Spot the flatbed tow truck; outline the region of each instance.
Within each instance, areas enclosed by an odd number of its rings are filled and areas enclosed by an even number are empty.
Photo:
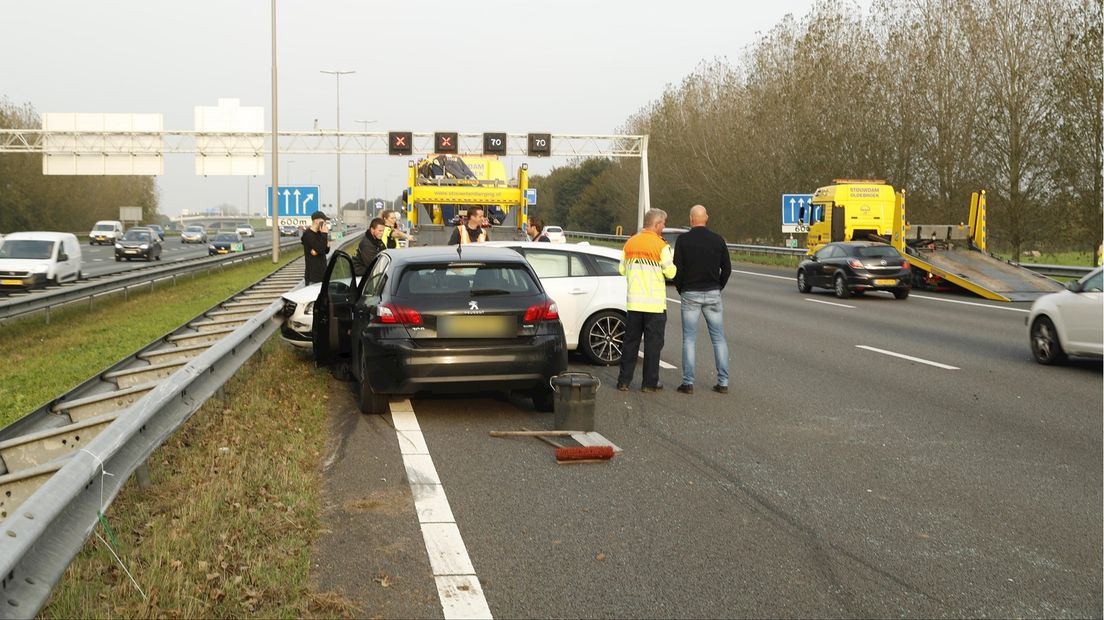
[[[403,201],[406,206],[411,224],[418,226],[419,205],[426,210],[432,224],[447,224],[452,217],[472,206],[482,206],[493,216],[500,212],[500,219],[507,216],[511,207],[518,207],[517,227],[522,230],[527,220],[528,165],[524,163],[519,167],[516,184],[505,181],[501,163],[496,160],[484,158],[465,158],[451,155],[433,155],[418,161],[408,163],[408,187],[403,193]],[[466,159],[475,164],[475,171],[466,163]]]
[[[1032,301],[1043,295],[1062,290],[1061,283],[990,254],[987,249],[985,191],[975,192],[971,195],[969,219],[961,224],[912,224],[907,221],[904,191],[896,192],[881,180],[835,180],[833,185],[820,188],[814,193],[808,213],[802,218],[811,220],[807,242],[809,254],[830,241],[871,240],[889,243],[906,256],[912,267],[914,288],[929,289],[949,287],[964,290],[994,301]]]

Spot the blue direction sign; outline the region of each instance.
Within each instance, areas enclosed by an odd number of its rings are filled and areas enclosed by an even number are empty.
[[[280,186],[278,194],[278,217],[309,217],[311,213],[320,209],[319,186]],[[268,200],[267,204],[271,204],[272,196],[272,187],[268,185],[266,193]]]
[[[782,194],[782,232],[788,233],[801,232],[807,232],[810,221],[810,217],[812,194]]]
[[[526,201],[528,206],[535,206],[537,203],[537,190],[534,188],[529,188],[525,190],[525,195]]]

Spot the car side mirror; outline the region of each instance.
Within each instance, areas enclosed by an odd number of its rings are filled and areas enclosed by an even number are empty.
[[[1067,282],[1065,288],[1069,291],[1074,293],[1078,293],[1082,292],[1082,282],[1075,280]]]
[[[813,254],[814,255],[809,255],[808,258],[809,260],[814,262],[818,262],[818,258],[817,255]]]
[[[63,252],[60,252],[58,256],[58,261],[67,261],[69,258],[67,254]]]

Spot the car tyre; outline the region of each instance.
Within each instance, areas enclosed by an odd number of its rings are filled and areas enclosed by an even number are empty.
[[[893,294],[895,298],[899,300],[903,300],[908,298],[910,293],[910,289],[904,288],[898,289],[893,290]]]
[[[1044,365],[1053,365],[1062,363],[1068,358],[1062,347],[1056,329],[1052,321],[1047,316],[1039,316],[1033,323],[1030,331],[1032,352],[1037,362]]]
[[[800,293],[809,293],[812,288],[807,279],[804,270],[799,270],[797,274],[797,287]]]
[[[615,311],[604,311],[594,314],[585,322],[580,339],[583,354],[592,363],[596,365],[610,366],[617,364],[621,361],[625,331],[625,317]]]
[[[847,299],[851,296],[851,292],[843,275],[836,275],[834,282],[835,295],[840,299]]]
[[[368,377],[367,370],[362,367],[361,378],[356,382],[357,402],[359,410],[363,413],[377,415],[386,413],[388,410],[388,400],[385,396],[375,393],[371,387]]]
[[[548,385],[536,388],[531,393],[531,397],[535,410],[542,413],[550,413],[554,411],[555,393]]]

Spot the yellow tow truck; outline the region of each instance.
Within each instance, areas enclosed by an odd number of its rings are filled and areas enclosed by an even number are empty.
[[[523,163],[518,170],[516,186],[507,181],[502,162],[493,157],[464,157],[448,154],[436,154],[408,164],[408,186],[403,195],[403,201],[408,210],[408,217],[413,225],[418,225],[419,206],[425,207],[433,224],[449,224],[452,217],[463,215],[468,207],[477,205],[485,207],[491,216],[496,210],[508,214],[510,207],[519,207],[518,228],[524,227],[527,219],[528,166]]]
[[[984,191],[972,193],[968,221],[957,224],[913,224],[907,221],[904,191],[897,191],[883,180],[835,179],[832,185],[819,188],[814,192],[808,212],[799,213],[799,219],[808,223],[807,247],[810,254],[826,243],[836,241],[871,240],[889,243],[906,256],[912,267],[914,288],[958,288],[995,301],[1031,301],[1045,294],[1062,290],[1060,283],[990,254],[987,248],[986,215],[986,196]]]

